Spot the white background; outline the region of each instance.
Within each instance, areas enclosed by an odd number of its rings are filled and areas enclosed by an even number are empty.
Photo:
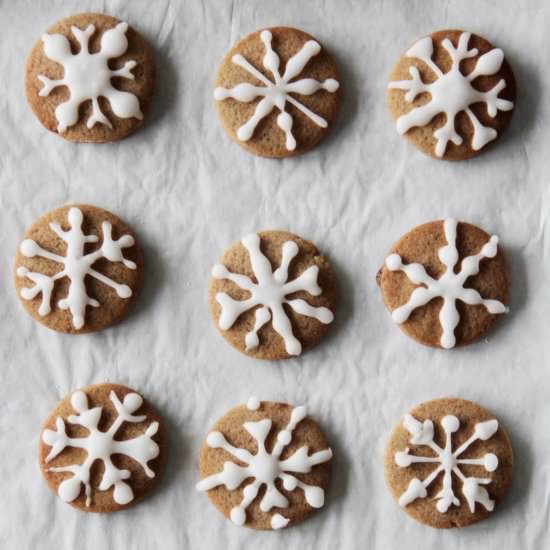
[[[539,550],[548,544],[550,479],[549,262],[550,256],[549,193],[550,91],[550,2],[541,1],[399,1],[395,0],[251,1],[59,1],[0,0],[0,186],[0,233],[2,237],[0,303],[2,356],[0,391],[0,542],[5,549],[196,549],[201,548],[376,549],[413,548]],[[250,395],[306,405],[325,431],[335,453],[334,476],[325,508],[300,526],[276,533],[260,533],[231,525],[195,489],[198,451],[209,426],[231,406],[245,402]],[[51,23],[75,12],[96,10],[125,19],[148,39],[155,51],[158,73],[157,97],[143,129],[127,140],[104,146],[70,144],[43,129],[27,106],[23,91],[24,62],[29,49]],[[42,213],[68,202],[92,203],[118,214],[135,228],[146,252],[146,286],[129,318],[117,327],[93,335],[63,336],[34,323],[19,304],[12,285],[12,261],[23,231]],[[425,348],[408,339],[391,321],[375,284],[375,275],[393,241],[417,224],[447,216],[456,216],[498,234],[514,271],[510,313],[486,342],[450,352]],[[390,429],[403,413],[420,401],[448,395],[473,399],[495,413],[511,436],[515,453],[515,478],[510,495],[490,519],[468,529],[439,531],[416,524],[392,500],[383,481],[383,448]],[[206,293],[209,270],[225,248],[248,232],[265,228],[287,229],[315,242],[332,259],[338,278],[340,297],[336,323],[324,344],[297,359],[278,363],[257,362],[237,353],[219,336],[208,315]],[[212,97],[212,78],[223,55],[236,40],[258,28],[282,24],[299,27],[313,34],[333,52],[342,74],[343,108],[335,128],[320,147],[300,158],[277,161],[253,157],[229,140],[217,122]],[[167,467],[158,491],[134,509],[111,515],[83,514],[52,495],[38,472],[36,451],[41,424],[58,400],[78,387],[107,380],[127,384],[144,393],[164,415],[168,432]],[[453,163],[430,160],[397,135],[384,103],[387,75],[398,56],[417,38],[441,28],[465,28],[482,35],[503,49],[517,76],[519,95],[513,123],[499,144],[475,160]]]

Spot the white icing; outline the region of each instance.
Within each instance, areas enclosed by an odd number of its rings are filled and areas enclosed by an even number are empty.
[[[271,521],[271,528],[274,530],[280,529],[286,527],[290,521],[290,519],[285,517],[280,514],[277,513],[272,516]]]
[[[493,234],[478,254],[464,258],[457,273],[455,269],[459,256],[456,244],[457,227],[458,221],[450,219],[444,221],[444,232],[448,244],[439,249],[438,256],[447,269],[439,279],[432,278],[421,264],[415,263],[405,265],[398,254],[391,254],[386,260],[386,267],[392,271],[403,271],[412,283],[420,285],[412,292],[408,302],[392,311],[392,319],[399,324],[405,322],[416,308],[423,306],[433,299],[439,297],[444,300],[439,314],[439,318],[442,329],[440,344],[444,349],[454,348],[456,342],[454,331],[460,320],[460,316],[456,307],[456,301],[459,300],[469,305],[483,305],[490,314],[500,314],[508,312],[508,308],[498,300],[484,299],[475,289],[463,287],[468,278],[479,273],[479,266],[482,259],[495,257],[498,251],[498,237]]]
[[[307,446],[301,447],[285,460],[280,459],[282,452],[291,441],[294,428],[307,416],[306,408],[302,406],[293,409],[288,425],[277,434],[276,442],[270,454],[266,449],[265,442],[272,428],[272,419],[265,419],[255,422],[246,422],[242,425],[257,443],[257,453],[254,455],[245,449],[235,447],[229,443],[221,432],[211,432],[207,437],[207,445],[211,448],[224,450],[246,466],[242,466],[230,461],[225,461],[222,471],[202,479],[196,486],[198,491],[208,491],[221,485],[230,491],[237,490],[246,479],[253,478],[252,482],[244,486],[242,501],[230,511],[230,519],[236,524],[242,526],[246,521],[246,509],[256,498],[263,484],[267,487],[260,504],[260,510],[266,514],[273,508],[288,508],[289,504],[287,499],[274,484],[277,479],[281,480],[285,490],[291,492],[298,488],[302,490],[308,504],[314,508],[321,508],[324,504],[324,490],[320,487],[308,485],[289,473],[309,473],[314,466],[329,461],[333,456],[330,448],[308,455],[309,451]],[[290,520],[277,513],[271,517],[271,525],[274,530],[284,527]]]
[[[442,45],[447,51],[452,61],[451,69],[444,74],[431,58],[433,54],[433,40],[429,36],[420,40],[407,51],[406,56],[423,61],[437,77],[433,83],[424,83],[417,67],[412,64],[409,69],[412,80],[393,81],[388,84],[390,89],[398,89],[406,91],[405,100],[411,104],[419,94],[428,92],[432,98],[423,106],[413,108],[410,112],[399,117],[396,124],[398,132],[402,135],[412,128],[425,126],[439,113],[446,114],[446,124],[434,132],[434,136],[437,140],[435,155],[442,158],[450,140],[456,145],[462,144],[463,138],[455,131],[455,118],[462,110],[466,113],[473,127],[472,148],[477,151],[497,137],[497,130],[482,125],[470,108],[474,103],[485,103],[489,116],[496,117],[498,111],[510,111],[514,106],[513,102],[497,97],[506,86],[506,81],[502,78],[490,91],[482,92],[473,87],[473,82],[478,76],[495,74],[500,70],[504,57],[502,50],[493,49],[478,58],[475,68],[467,75],[463,75],[460,69],[461,61],[478,55],[478,49],[467,49],[471,33],[463,32],[460,37],[456,48],[449,39],[443,40]]]
[[[247,402],[247,408],[252,411],[255,411],[259,409],[261,404],[259,400],[254,396],[251,396]]]
[[[79,330],[85,325],[85,306],[100,307],[99,302],[87,295],[85,283],[85,277],[89,276],[114,289],[120,298],[127,299],[133,294],[129,286],[117,283],[91,267],[101,257],[113,262],[122,262],[128,269],[135,270],[137,264],[123,257],[122,249],[134,246],[134,238],[130,235],[124,235],[117,240],[112,240],[112,223],[104,221],[102,225],[103,241],[100,248],[86,254],[84,250],[87,243],[96,243],[100,239],[95,235],[85,235],[82,230],[83,214],[79,208],[71,207],[67,217],[71,228],[65,232],[59,223],[53,222],[49,224],[50,229],[67,244],[66,255],[61,256],[44,249],[35,240],[27,239],[20,244],[20,251],[25,256],[31,258],[36,256],[62,264],[63,268],[52,276],[30,271],[25,267],[21,266],[15,271],[19,277],[26,277],[33,282],[35,286],[23,288],[20,294],[23,299],[31,300],[41,293],[42,299],[38,312],[42,317],[51,313],[51,297],[56,280],[66,277],[70,280],[68,295],[57,303],[59,309],[70,310],[74,327]]]
[[[42,37],[45,55],[50,59],[62,65],[64,69],[64,77],[59,80],[52,80],[42,75],[37,76],[44,85],[38,95],[47,97],[53,89],[60,86],[68,86],[70,98],[56,107],[55,114],[58,124],[58,132],[63,133],[69,127],[77,123],[79,118],[79,107],[84,101],[92,100],[92,113],[87,122],[87,128],[91,128],[98,122],[112,128],[111,123],[99,107],[98,98],[103,97],[107,99],[115,115],[121,118],[143,118],[138,99],[134,94],[115,89],[110,81],[114,77],[122,77],[133,80],[135,78],[131,71],[137,64],[135,60],[127,61],[123,67],[114,70],[109,67],[109,60],[124,54],[128,46],[126,35],[128,24],[123,22],[104,32],[101,39],[101,49],[96,53],[89,53],[88,41],[95,32],[95,26],[90,24],[84,31],[73,25],[71,31],[79,43],[80,51],[76,54],[72,54],[70,44],[67,38],[60,34],[44,34]]]
[[[117,412],[117,417],[105,433],[97,428],[101,420],[103,406],[89,408],[87,396],[80,390],[71,395],[71,406],[78,414],[67,417],[68,422],[86,428],[89,432],[85,437],[75,438],[67,436],[65,420],[59,417],[56,420],[56,430],[45,429],[42,435],[42,441],[52,447],[44,462],[48,463],[69,447],[83,449],[87,453],[83,463],[47,468],[53,472],[67,472],[73,475],[62,481],[58,488],[58,494],[63,501],[72,503],[81,493],[81,484],[85,487],[86,506],[90,507],[92,499],[92,488],[90,484],[90,470],[96,460],[102,461],[105,469],[98,490],[105,491],[114,486],[113,499],[117,504],[124,505],[132,501],[134,497],[133,491],[129,484],[124,481],[131,477],[131,471],[118,469],[111,461],[111,455],[125,455],[138,462],[150,479],[156,475],[146,464],[159,455],[159,447],[152,437],[157,433],[159,426],[158,422],[152,422],[142,435],[129,439],[120,441],[115,439],[116,433],[124,422],[139,423],[147,420],[145,415],[136,416],[132,415],[142,405],[143,399],[136,393],[128,393],[121,402],[114,391],[110,391],[110,398]]]
[[[290,355],[299,355],[302,350],[301,344],[293,334],[291,323],[282,304],[286,304],[298,314],[314,318],[324,324],[332,323],[334,315],[327,307],[313,307],[302,299],[286,299],[287,295],[300,291],[305,291],[314,296],[322,295],[322,291],[317,282],[319,267],[311,266],[295,279],[288,282],[288,267],[299,251],[298,246],[294,241],[288,241],[283,244],[281,265],[274,272],[270,262],[260,250],[260,237],[256,234],[250,234],[241,240],[249,255],[251,264],[257,283],[253,282],[248,276],[229,272],[226,267],[220,264],[215,265],[212,271],[212,276],[217,279],[228,279],[251,294],[250,298],[240,301],[235,300],[222,291],[215,296],[222,309],[219,321],[220,330],[228,330],[242,313],[259,306],[255,313],[255,326],[245,337],[246,349],[250,350],[259,346],[258,331],[272,319],[273,329],[284,339],[286,351]]]
[[[436,468],[423,480],[414,477],[410,482],[406,490],[399,499],[399,503],[403,508],[417,499],[427,497],[427,489],[443,471],[443,483],[441,491],[434,497],[437,501],[436,508],[441,513],[446,513],[451,505],[459,507],[461,502],[455,495],[452,484],[453,472],[462,483],[462,492],[472,514],[477,501],[487,510],[492,511],[495,504],[484,487],[493,481],[487,478],[466,477],[460,469],[460,465],[475,465],[483,467],[488,473],[496,470],[498,466],[498,457],[492,453],[487,453],[479,458],[459,458],[477,440],[485,441],[491,438],[498,429],[498,421],[494,419],[476,424],[472,435],[453,452],[452,435],[460,429],[460,421],[456,416],[452,415],[445,416],[441,421],[441,425],[447,438],[443,449],[434,442],[434,426],[431,420],[419,421],[407,413],[404,418],[403,425],[411,435],[410,443],[420,446],[426,446],[434,451],[435,456],[431,457],[412,455],[408,446],[404,451],[400,451],[395,454],[395,463],[402,468],[407,468],[416,463],[424,463],[437,464]]]
[[[295,78],[299,76],[311,58],[318,54],[321,50],[320,44],[312,40],[307,41],[297,53],[288,60],[283,75],[279,72],[280,59],[278,55],[272,48],[272,35],[270,31],[264,30],[259,34],[266,51],[263,61],[264,67],[273,74],[273,81],[269,80],[240,54],[233,55],[232,62],[242,68],[264,85],[259,86],[248,83],[241,83],[230,89],[219,87],[214,90],[214,98],[219,101],[231,98],[244,103],[250,102],[258,97],[262,98],[258,104],[252,117],[237,130],[237,137],[242,141],[247,141],[252,137],[259,122],[273,111],[275,107],[281,111],[277,118],[277,124],[286,135],[286,148],[291,151],[296,148],[296,141],[292,133],[293,118],[285,109],[286,102],[290,103],[304,114],[318,126],[326,128],[328,124],[326,120],[313,112],[290,94],[311,95],[322,89],[334,94],[338,89],[340,84],[334,79],[330,78],[322,82],[316,80],[312,78],[304,78],[291,82]]]

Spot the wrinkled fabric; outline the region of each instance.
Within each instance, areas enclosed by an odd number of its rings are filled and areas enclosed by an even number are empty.
[[[505,549],[540,550],[548,542],[550,510],[549,297],[550,266],[549,181],[550,68],[548,64],[550,4],[542,0],[440,1],[288,0],[82,1],[70,6],[62,0],[0,0],[2,85],[0,95],[0,231],[2,235],[0,303],[2,362],[0,393],[0,539],[4,548],[32,549],[247,548],[381,549],[423,547],[450,550]],[[302,525],[276,533],[261,533],[233,526],[196,490],[198,452],[210,425],[230,408],[253,396],[305,405],[322,427],[334,451],[333,478],[324,508]],[[127,140],[107,145],[70,144],[43,129],[26,103],[23,90],[25,57],[47,27],[63,16],[85,11],[106,12],[126,20],[144,34],[153,47],[157,63],[157,96],[143,128]],[[383,448],[393,424],[416,403],[441,396],[459,396],[479,402],[494,413],[511,436],[515,455],[515,476],[511,493],[489,520],[463,530],[439,531],[418,525],[394,504],[383,480]],[[53,333],[32,320],[20,306],[12,285],[13,258],[23,231],[42,213],[68,202],[90,203],[113,211],[135,228],[146,257],[145,286],[128,318],[117,327],[95,334],[72,336]],[[374,278],[392,243],[416,224],[451,216],[474,223],[499,236],[512,270],[511,312],[481,344],[448,352],[421,347],[399,331],[385,309]],[[210,269],[228,244],[257,229],[284,228],[313,241],[332,260],[338,279],[339,303],[334,327],[322,345],[294,360],[268,363],[252,360],[232,349],[218,334],[208,314],[206,292]],[[212,98],[214,71],[234,41],[261,26],[293,25],[313,34],[332,51],[340,69],[343,99],[339,120],[323,144],[304,156],[278,161],[253,157],[228,139],[217,120]],[[48,490],[36,464],[41,424],[59,399],[78,387],[107,380],[139,389],[164,414],[168,435],[166,468],[157,491],[136,507],[113,515],[84,514],[63,503]],[[385,106],[386,78],[399,55],[424,33],[443,28],[467,28],[503,48],[517,78],[519,94],[512,125],[499,143],[473,161],[454,162],[433,161],[398,136]]]

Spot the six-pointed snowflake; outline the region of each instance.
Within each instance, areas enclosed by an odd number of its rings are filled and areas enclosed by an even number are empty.
[[[260,510],[266,514],[274,507],[287,508],[290,504],[274,483],[277,479],[281,480],[286,491],[292,492],[298,488],[302,490],[308,504],[316,509],[324,505],[324,492],[321,487],[308,485],[289,473],[309,473],[314,466],[329,461],[333,456],[330,448],[308,455],[309,451],[307,446],[301,447],[285,460],[280,459],[282,452],[291,441],[294,429],[307,415],[306,408],[301,406],[293,409],[288,425],[278,433],[276,442],[270,454],[265,447],[265,441],[272,428],[272,419],[265,419],[255,422],[246,422],[242,425],[257,443],[257,451],[254,455],[246,449],[235,447],[228,442],[223,434],[217,431],[209,433],[206,444],[212,448],[225,450],[246,466],[242,466],[230,461],[226,461],[221,472],[206,477],[197,484],[197,490],[206,491],[222,485],[229,491],[237,490],[248,477],[254,479],[248,484],[244,486],[242,502],[231,510],[230,517],[235,524],[242,525],[246,522],[246,509],[253,502],[262,486],[266,485],[266,491],[260,503]],[[290,520],[277,512],[271,518],[272,529],[284,528]]]
[[[38,312],[41,316],[45,316],[51,312],[51,296],[56,280],[68,276],[70,283],[67,296],[57,303],[59,309],[70,310],[74,327],[80,330],[84,325],[86,306],[100,307],[99,302],[87,295],[84,277],[89,276],[114,289],[120,298],[129,298],[133,292],[128,285],[119,284],[91,267],[101,257],[113,262],[121,262],[129,269],[135,270],[137,264],[123,257],[122,249],[134,246],[134,238],[130,235],[125,235],[116,240],[112,240],[112,224],[106,221],[102,223],[103,241],[101,247],[94,251],[86,254],[84,250],[87,243],[95,243],[100,239],[95,235],[85,235],[82,230],[83,214],[79,208],[71,207],[68,213],[70,229],[65,232],[57,222],[50,223],[50,229],[67,244],[66,256],[60,256],[42,248],[38,243],[31,239],[24,240],[20,246],[21,253],[28,258],[41,257],[63,265],[63,269],[52,276],[30,271],[24,266],[17,267],[17,275],[31,280],[35,286],[23,288],[21,292],[22,299],[31,300],[41,293],[42,299]]]
[[[442,43],[452,60],[451,69],[445,74],[432,59],[433,51],[433,39],[428,36],[415,43],[406,53],[407,57],[416,58],[424,62],[437,77],[433,83],[424,83],[418,69],[414,64],[408,67],[412,80],[391,81],[388,88],[406,90],[405,99],[411,104],[420,93],[428,92],[432,98],[423,106],[413,108],[410,112],[399,117],[397,121],[397,130],[402,135],[412,128],[426,126],[438,113],[446,113],[446,124],[433,133],[437,141],[435,155],[441,158],[444,154],[450,140],[456,145],[462,144],[463,138],[455,131],[455,119],[459,112],[465,111],[474,129],[471,146],[476,151],[497,137],[496,129],[482,125],[470,108],[474,103],[485,103],[489,116],[494,118],[498,111],[510,111],[514,106],[512,102],[498,97],[499,93],[506,87],[506,82],[503,78],[490,90],[486,92],[479,91],[473,85],[474,80],[480,75],[493,75],[499,71],[504,57],[502,50],[494,48],[477,59],[475,68],[467,75],[463,75],[459,67],[463,60],[477,56],[479,52],[476,48],[467,49],[471,34],[464,31],[460,36],[457,48],[447,37]]]
[[[403,271],[412,282],[420,286],[414,289],[407,303],[393,310],[392,319],[399,324],[405,322],[416,308],[423,306],[435,298],[440,297],[443,301],[439,316],[442,332],[440,343],[442,347],[448,349],[454,347],[456,342],[454,331],[460,320],[456,304],[457,299],[469,305],[482,305],[492,314],[499,314],[507,312],[508,308],[498,300],[484,299],[475,289],[463,287],[469,277],[478,273],[481,260],[495,257],[498,251],[498,237],[493,235],[478,254],[464,258],[461,263],[459,271],[455,273],[455,267],[459,258],[456,242],[458,221],[450,219],[444,221],[444,232],[448,244],[440,248],[438,252],[439,259],[447,268],[439,279],[435,279],[428,274],[423,266],[419,263],[403,264],[401,256],[395,253],[390,255],[386,260],[386,267],[392,271]]]
[[[257,283],[253,282],[248,276],[229,272],[226,267],[220,264],[215,265],[212,271],[213,277],[217,279],[228,279],[251,294],[250,298],[240,301],[235,300],[225,293],[217,293],[216,298],[222,309],[218,326],[223,330],[228,330],[242,313],[259,306],[255,313],[255,326],[245,337],[246,349],[251,350],[259,345],[258,331],[272,318],[272,327],[284,340],[287,353],[291,355],[300,355],[302,348],[301,344],[293,334],[290,320],[285,312],[283,304],[286,304],[298,314],[314,318],[325,324],[332,322],[333,314],[327,307],[313,307],[302,299],[286,299],[287,295],[303,290],[314,296],[318,296],[323,292],[317,282],[319,267],[311,266],[295,279],[288,282],[288,269],[291,262],[298,253],[298,245],[293,241],[288,241],[283,244],[281,265],[273,272],[269,259],[260,251],[260,237],[256,234],[252,234],[242,239],[242,243],[248,251],[252,267]]]
[[[273,74],[273,81],[269,80],[240,54],[233,55],[232,61],[261,82],[264,86],[259,86],[248,83],[241,83],[230,89],[219,87],[215,89],[214,96],[217,101],[232,98],[240,102],[249,103],[258,97],[262,98],[257,105],[253,116],[237,130],[237,137],[242,141],[248,141],[252,136],[259,122],[273,111],[275,107],[281,111],[277,118],[277,124],[286,134],[286,149],[293,151],[296,147],[296,141],[292,133],[293,118],[285,109],[287,101],[321,128],[327,128],[327,121],[307,108],[290,94],[311,95],[322,89],[334,94],[339,87],[339,83],[334,79],[330,78],[320,82],[312,78],[304,78],[295,81],[291,81],[300,75],[310,59],[321,51],[320,44],[312,40],[307,41],[300,50],[288,60],[283,75],[279,72],[280,58],[272,48],[272,35],[270,31],[264,30],[259,34],[266,51],[263,61],[264,67]]]
[[[100,52],[90,53],[88,43],[90,38],[95,32],[95,26],[90,24],[84,31],[73,25],[71,31],[79,43],[80,51],[76,54],[72,54],[70,44],[66,37],[60,34],[43,34],[44,52],[48,58],[62,65],[64,69],[64,77],[59,80],[52,80],[42,75],[37,76],[44,85],[38,95],[47,97],[53,89],[59,86],[68,86],[70,98],[56,107],[55,113],[58,124],[58,132],[63,133],[69,127],[77,123],[79,116],[79,107],[84,101],[92,100],[92,113],[87,122],[87,128],[91,128],[98,122],[112,128],[111,123],[102,111],[98,102],[100,96],[108,100],[115,115],[122,118],[134,117],[140,120],[143,118],[138,99],[134,94],[115,89],[110,81],[114,77],[123,77],[131,80],[135,78],[131,71],[136,65],[136,60],[127,61],[123,67],[114,70],[109,67],[109,60],[125,53],[129,44],[125,34],[129,25],[122,21],[114,28],[108,30],[102,35]]]
[[[476,424],[472,435],[453,452],[452,434],[460,428],[460,421],[456,416],[452,415],[445,416],[441,421],[441,425],[447,438],[443,449],[434,442],[434,426],[432,420],[419,421],[409,414],[404,417],[403,425],[411,435],[410,444],[421,446],[428,446],[436,455],[432,457],[412,455],[409,448],[395,453],[395,463],[402,468],[408,468],[417,463],[424,463],[437,464],[436,468],[423,480],[414,477],[410,482],[407,489],[399,498],[399,504],[404,507],[408,505],[417,499],[427,497],[427,489],[443,471],[443,482],[441,491],[435,496],[437,510],[441,513],[446,513],[451,505],[460,507],[460,501],[455,495],[452,484],[453,472],[462,483],[462,492],[472,514],[477,501],[489,511],[493,511],[494,503],[484,486],[491,483],[491,478],[466,477],[460,469],[460,465],[473,465],[482,466],[488,473],[496,470],[498,466],[498,457],[492,453],[486,453],[482,458],[459,458],[477,440],[487,441],[498,431],[498,421],[494,419]]]
[[[43,442],[52,447],[44,462],[48,463],[69,447],[86,450],[87,455],[83,463],[57,467],[50,467],[48,471],[72,473],[71,477],[61,482],[58,488],[58,495],[64,502],[73,502],[81,493],[81,485],[85,486],[86,506],[91,506],[92,490],[90,483],[90,469],[96,460],[102,461],[105,469],[98,489],[103,492],[114,486],[113,498],[116,503],[124,505],[132,501],[134,497],[132,489],[125,481],[131,477],[130,470],[119,470],[111,461],[111,455],[125,455],[139,463],[149,478],[153,478],[155,474],[146,463],[159,456],[159,447],[152,438],[157,432],[159,427],[158,422],[152,422],[147,428],[144,434],[134,438],[120,441],[115,439],[116,433],[124,422],[139,423],[147,420],[145,415],[136,416],[132,415],[141,406],[143,401],[140,395],[135,393],[128,393],[121,402],[113,390],[109,395],[118,415],[108,430],[104,432],[97,429],[102,415],[102,406],[89,408],[87,395],[82,391],[77,391],[71,395],[71,405],[78,414],[69,416],[68,422],[85,428],[90,432],[86,437],[72,438],[67,435],[65,422],[60,416],[56,420],[56,430],[45,429],[42,435]]]

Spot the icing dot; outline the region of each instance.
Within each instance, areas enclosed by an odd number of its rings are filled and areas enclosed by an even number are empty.
[[[260,401],[254,396],[252,396],[248,399],[247,404],[247,408],[252,411],[257,411],[260,407]]]
[[[241,507],[237,506],[232,509],[230,513],[230,517],[233,522],[237,525],[241,526],[245,523],[246,517],[245,512]]]
[[[290,521],[290,519],[285,517],[280,514],[275,514],[271,519],[271,526],[274,530],[283,528],[287,526]]]
[[[386,260],[386,265],[391,271],[398,270],[401,265],[401,257],[397,254],[391,254]]]
[[[207,439],[207,443],[209,447],[214,448],[218,448],[223,446],[225,442],[225,439],[222,433],[216,431],[208,434]]]

